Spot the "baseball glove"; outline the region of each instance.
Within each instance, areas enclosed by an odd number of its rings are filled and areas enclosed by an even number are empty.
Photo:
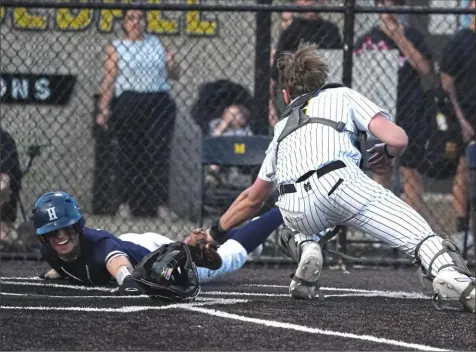
[[[205,229],[200,228],[194,230],[185,238],[183,242],[189,246],[192,258],[197,267],[205,267],[212,270],[216,270],[220,268],[222,264],[222,260],[220,256],[217,252],[218,244],[209,234]]]
[[[193,230],[192,230],[190,234],[186,236],[183,242],[191,246],[195,246],[197,245],[201,246],[210,247],[216,249],[218,248],[218,242],[215,241],[208,232],[208,230],[204,228],[198,228]]]

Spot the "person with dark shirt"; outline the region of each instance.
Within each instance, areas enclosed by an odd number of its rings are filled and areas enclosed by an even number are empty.
[[[462,153],[458,165],[453,186],[454,207],[457,215],[456,224],[456,238],[453,240],[462,240],[464,234],[468,229],[468,190],[467,192],[468,174],[464,152],[468,143],[475,139],[476,117],[476,15],[473,15],[469,28],[462,29],[452,37],[443,50],[442,54],[441,69],[441,80],[443,89],[447,92],[455,112],[456,117],[461,127],[461,132],[463,139]],[[476,0],[472,0],[470,4],[471,8],[476,9]]]
[[[343,49],[343,44],[339,29],[336,24],[321,18],[318,12],[307,12],[296,16],[291,23],[280,35],[273,61],[270,86],[269,123],[272,128],[278,121],[278,117],[281,111],[280,107],[276,105],[277,95],[277,91],[278,73],[276,65],[277,60],[284,51],[295,51],[301,42],[314,43],[321,49]],[[311,6],[311,5],[325,2],[322,0],[296,0],[296,4],[300,6]]]
[[[7,240],[9,232],[13,227],[13,225],[17,218],[18,199],[21,185],[22,172],[20,166],[19,158],[15,141],[11,135],[4,129],[0,127],[0,151],[1,155],[0,160],[1,195],[0,206],[0,240]]]
[[[52,269],[39,276],[44,279],[54,279],[65,278],[73,282],[88,285],[105,285],[116,280],[121,294],[134,294],[141,293],[141,289],[132,278],[131,273],[133,269],[143,258],[163,246],[174,242],[172,239],[152,232],[142,234],[128,233],[117,237],[104,230],[86,227],[83,215],[75,198],[66,192],[49,192],[37,199],[32,212],[32,222],[35,229],[35,234],[42,244],[41,249],[42,259],[48,263]],[[232,272],[241,268],[248,259],[248,255],[263,243],[270,234],[282,224],[283,220],[278,208],[276,208],[240,228],[229,231],[226,238],[218,248],[215,254],[221,257],[221,266],[213,267],[203,257],[191,256],[197,267],[198,280],[202,283],[212,280],[225,273]]]
[[[403,24],[393,14],[383,13],[380,17],[380,24],[358,39],[355,45],[355,51],[357,55],[363,51],[399,50],[399,61],[396,108],[396,123],[405,130],[409,138],[408,147],[401,157],[401,163],[404,180],[404,198],[407,203],[419,212],[423,211],[422,201],[423,191],[422,177],[417,168],[424,158],[424,148],[429,132],[427,125],[427,112],[425,106],[425,94],[422,82],[422,76],[430,75],[432,64],[432,54],[421,32],[414,28]],[[391,188],[391,177],[392,169],[382,174],[373,173],[374,180],[387,188]],[[385,0],[376,2],[376,6],[384,6],[405,5],[405,0]]]

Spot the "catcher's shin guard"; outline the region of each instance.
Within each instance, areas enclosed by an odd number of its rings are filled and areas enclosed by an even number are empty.
[[[316,241],[307,241],[302,247],[302,252],[298,267],[294,275],[289,288],[289,291],[292,297],[298,299],[304,299],[308,300],[313,298],[318,295],[322,300],[323,296],[320,291],[319,280],[323,263],[323,258],[320,246]]]
[[[296,231],[292,230],[288,226],[283,226],[279,238],[279,244],[282,250],[292,258],[294,262],[299,263],[301,257],[302,247],[303,244],[310,241],[314,241],[313,236],[304,235]]]
[[[469,310],[474,313],[475,311],[475,297],[476,281],[467,267],[464,263],[458,250],[454,243],[442,238],[441,243],[442,248],[432,257],[427,268],[422,267],[423,276],[432,282],[434,291],[433,303],[438,310],[450,309],[455,310]],[[431,252],[425,242],[432,237],[439,237],[435,235],[431,235],[422,240],[416,247],[415,252],[415,263],[421,265],[420,251],[423,247],[429,252]],[[437,270],[434,270],[435,261],[444,254],[448,254],[452,262],[441,265]],[[437,272],[436,277],[433,273],[433,270]],[[443,270],[450,268],[454,270]],[[441,262],[446,262],[446,260],[441,260]]]
[[[323,257],[321,248],[317,241],[313,239],[313,236],[305,235],[284,226],[279,238],[279,243],[284,252],[288,254],[299,265],[293,276],[289,289],[291,296],[297,299],[311,299],[318,295],[323,298],[319,288],[319,280],[323,262]]]

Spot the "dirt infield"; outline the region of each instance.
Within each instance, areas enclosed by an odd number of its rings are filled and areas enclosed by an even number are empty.
[[[325,300],[295,301],[288,296],[289,275],[294,269],[290,266],[267,266],[248,264],[241,270],[202,287],[202,292],[195,302],[187,304],[170,304],[158,305],[147,297],[126,298],[113,296],[108,287],[87,287],[71,285],[65,282],[44,282],[34,277],[45,265],[37,262],[1,262],[1,350],[276,350],[425,350],[476,350],[475,314],[447,311],[436,311],[428,295],[423,294],[415,271],[386,269],[354,269],[349,273],[327,269],[323,272],[322,281]]]

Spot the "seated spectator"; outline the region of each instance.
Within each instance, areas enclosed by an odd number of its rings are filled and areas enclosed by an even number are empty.
[[[117,138],[121,170],[117,173],[120,179],[121,203],[119,210],[120,215],[153,216],[158,214],[162,217],[168,214],[169,176],[171,145],[176,116],[176,106],[170,95],[171,87],[169,79],[178,79],[179,69],[173,52],[165,47],[157,36],[145,34],[145,12],[137,10],[127,10],[123,20],[124,38],[115,40],[107,47],[97,124],[105,128],[111,128]]]
[[[206,83],[200,86],[198,97],[191,110],[191,115],[193,119],[201,129],[203,135],[210,135],[212,132],[210,122],[216,119],[220,120],[222,117],[225,109],[233,105],[240,105],[245,107],[249,110],[251,109],[253,98],[246,88],[241,85],[225,79],[221,79],[216,81]]]
[[[468,28],[464,28],[454,35],[447,44],[442,53],[441,72],[441,80],[443,88],[448,94],[454,109],[458,121],[461,128],[461,134],[465,143],[463,147],[455,177],[453,187],[454,206],[457,214],[456,225],[456,233],[451,238],[458,243],[462,243],[464,233],[468,230],[469,219],[468,212],[468,172],[464,152],[468,143],[475,139],[476,117],[476,15],[472,15],[472,20]],[[476,9],[476,0],[470,1],[470,7]],[[471,239],[475,234],[470,234]]]
[[[431,74],[432,66],[432,54],[421,32],[415,28],[409,26],[393,14],[383,13],[380,17],[379,24],[361,37],[356,43],[355,48],[357,54],[363,51],[372,51],[391,50],[395,49],[399,51],[399,61],[396,110],[396,123],[405,130],[409,138],[408,147],[400,159],[404,181],[404,200],[418,212],[423,212],[423,185],[422,176],[417,169],[424,158],[424,148],[428,135],[427,118],[428,112],[425,105],[426,97],[422,82],[422,77]],[[373,175],[374,180],[387,188],[391,189],[391,182],[392,170],[386,173]],[[375,0],[376,6],[384,6],[404,5],[406,0]]]
[[[250,112],[244,105],[231,105],[230,107],[226,108],[221,119],[215,119],[210,122],[210,136],[252,136],[253,134],[249,124]],[[218,178],[224,183],[231,183],[230,181],[226,182],[222,180],[226,179],[230,180],[230,177],[239,178],[241,173],[235,168],[230,168],[226,170],[222,170],[216,165],[211,165],[209,169],[210,173],[207,178],[207,181],[213,183]]]
[[[7,241],[10,233],[17,218],[18,199],[21,186],[21,181],[22,173],[19,160],[16,143],[10,134],[2,128],[0,126],[0,241]]]
[[[252,131],[249,124],[250,112],[245,106],[241,105],[231,105],[230,107],[226,108],[223,114],[221,119],[215,119],[210,122],[210,130],[212,136],[249,136],[254,135]]]
[[[342,49],[343,45],[339,29],[336,24],[321,18],[318,12],[308,12],[304,13],[298,13],[287,27],[281,33],[278,42],[273,61],[270,86],[269,121],[270,125],[273,129],[278,120],[279,115],[284,108],[284,103],[277,100],[281,95],[278,85],[278,72],[276,66],[277,59],[283,51],[295,51],[298,47],[301,41],[316,44],[318,48],[325,49]],[[296,0],[296,5],[303,6],[311,6],[311,5],[325,2],[322,0]]]

